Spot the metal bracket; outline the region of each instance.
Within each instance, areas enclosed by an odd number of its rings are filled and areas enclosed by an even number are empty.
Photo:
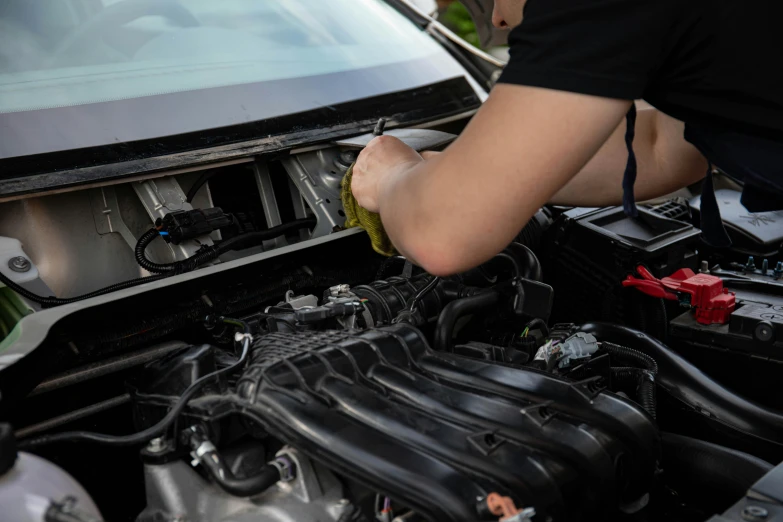
[[[276,454],[278,458],[283,457],[288,459],[293,462],[296,470],[296,478],[288,482],[279,482],[278,487],[283,490],[291,493],[305,503],[309,503],[324,496],[324,491],[313,466],[313,463],[294,449],[289,447],[285,447]]]
[[[119,233],[121,236],[131,248],[135,248],[136,243],[136,239],[123,220],[121,215],[116,193],[114,187],[109,186],[90,190],[89,194],[96,230],[99,235],[104,235],[112,233]]]
[[[262,163],[256,162],[252,168],[261,199],[267,227],[271,228],[282,224],[279,208],[272,183],[270,174],[267,165]],[[277,247],[287,246],[288,242],[284,236],[263,242],[263,246],[267,250]]]
[[[171,212],[179,210],[193,210],[192,204],[186,202],[186,196],[179,184],[173,176],[160,178],[133,183],[133,188],[147,212],[153,222]],[[175,261],[183,260],[192,256],[203,245],[213,245],[212,239],[207,235],[197,240],[182,241],[179,245],[167,244],[170,251]]]
[[[340,196],[340,184],[344,171],[340,171],[332,162],[338,157],[337,151],[332,149],[324,149],[317,151],[300,154],[296,156],[282,160],[282,163],[302,197],[317,218],[317,224],[310,237],[314,238],[328,235],[344,225],[345,219]]]

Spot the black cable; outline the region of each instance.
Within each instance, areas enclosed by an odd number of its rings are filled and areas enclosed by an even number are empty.
[[[202,174],[189,189],[186,195],[186,202],[191,203],[194,198],[198,192],[207,181],[218,173],[218,171],[207,171]]]
[[[176,264],[160,264],[150,261],[146,256],[146,249],[153,240],[161,235],[158,229],[153,228],[144,233],[137,242],[134,252],[137,264],[146,270],[152,273],[169,273],[174,271]]]
[[[163,279],[165,275],[158,275],[134,279],[119,283],[82,295],[69,298],[59,298],[52,296],[46,297],[38,295],[17,284],[0,272],[0,281],[12,290],[21,296],[29,300],[40,304],[45,308],[47,308],[64,305],[111,293],[120,290]]]
[[[626,385],[633,385],[635,389],[636,397],[638,404],[649,413],[653,419],[657,419],[657,403],[654,380],[649,370],[632,367],[611,367],[611,374],[613,383],[621,386]]]
[[[637,367],[640,367],[649,371],[654,377],[657,376],[659,370],[658,365],[655,359],[644,353],[627,347],[604,341],[601,343],[601,347],[611,355],[613,355],[622,360],[631,361],[635,362]]]
[[[284,235],[288,231],[304,228],[310,228],[316,225],[317,221],[314,217],[296,220],[262,231],[251,232],[239,235],[212,246],[204,246],[190,258],[172,263],[161,264],[150,261],[146,256],[146,247],[161,233],[156,229],[149,229],[138,241],[135,250],[135,258],[140,266],[153,273],[170,273],[177,274],[192,271],[201,265],[216,259],[221,255],[229,251],[238,249],[244,246],[254,246],[264,241]]]
[[[424,297],[428,294],[440,283],[441,279],[440,277],[433,277],[422,289],[418,291],[410,301],[406,307],[409,312],[414,313],[416,310],[418,305]]]
[[[539,318],[535,318],[526,324],[526,328],[531,331],[535,329],[540,329],[544,337],[549,337],[549,329],[547,323],[543,320]]]
[[[196,393],[210,380],[222,374],[230,373],[244,365],[247,360],[252,340],[249,325],[242,320],[220,317],[219,321],[241,328],[243,332],[242,341],[242,352],[240,358],[232,365],[203,376],[195,381],[189,386],[163,419],[156,424],[135,434],[119,436],[83,431],[66,432],[50,435],[46,435],[27,440],[20,441],[18,445],[20,449],[31,449],[57,442],[70,441],[68,442],[82,441],[114,446],[131,446],[144,443],[156,437],[163,435],[166,431],[175,421]]]
[[[613,369],[613,376],[617,373],[617,377],[621,379],[627,379],[631,374],[636,373],[637,385],[637,402],[655,419],[657,415],[656,380],[659,370],[658,365],[655,359],[644,353],[636,350],[604,341],[600,346],[611,355],[619,359],[635,363],[635,366],[640,367],[639,372],[631,372],[632,369],[623,369],[617,372]]]

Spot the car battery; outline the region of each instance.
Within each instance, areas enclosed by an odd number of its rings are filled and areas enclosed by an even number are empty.
[[[670,346],[719,382],[731,383],[732,391],[767,406],[783,409],[783,394],[777,393],[774,386],[783,379],[783,284],[771,278],[747,278],[738,274],[734,278],[731,272],[713,266],[712,274],[721,274],[725,287],[735,294],[736,305],[726,324],[701,324],[692,311],[685,312],[671,320],[669,334]],[[748,378],[737,379],[738,373]]]

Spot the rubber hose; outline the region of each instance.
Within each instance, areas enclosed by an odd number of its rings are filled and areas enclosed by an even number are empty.
[[[19,285],[0,272],[0,281],[15,292],[28,300],[38,303],[45,308],[54,307],[69,304],[121,290],[147,283],[156,281],[164,278],[166,276],[160,275],[139,278],[119,283],[82,295],[69,298],[45,297],[36,294]]]
[[[219,173],[219,171],[213,170],[204,173],[197,179],[187,192],[186,197],[186,202],[191,203],[200,189],[207,183],[207,181]]]
[[[752,455],[700,440],[670,433],[662,433],[663,459],[663,469],[667,483],[687,494],[687,489],[692,489],[703,495],[710,504],[717,499],[725,501],[726,506],[715,506],[715,511],[723,511],[740,498],[744,497],[750,487],[773,468],[771,464]]]
[[[273,465],[265,464],[258,473],[246,478],[237,478],[225,464],[221,456],[215,450],[204,454],[200,461],[216,484],[227,493],[239,497],[248,497],[257,495],[265,491],[278,482],[281,478],[279,469]]]
[[[545,337],[549,337],[549,329],[547,323],[542,319],[538,318],[534,318],[534,319],[527,323],[525,327],[531,330],[540,329]]]
[[[264,241],[278,237],[289,231],[314,226],[317,222],[315,218],[306,218],[292,221],[263,231],[251,232],[239,235],[212,246],[204,246],[190,258],[172,263],[162,264],[152,262],[146,256],[146,248],[159,234],[158,229],[151,229],[141,236],[135,248],[135,255],[138,265],[153,273],[170,273],[177,274],[191,271],[206,263],[214,260],[224,253],[246,246],[254,246]]]
[[[450,302],[449,304],[444,307],[438,319],[435,330],[434,343],[435,349],[441,351],[451,351],[452,339],[456,323],[458,319],[467,315],[484,310],[496,305],[500,299],[500,292],[490,290]]]
[[[539,281],[543,281],[542,268],[540,262],[534,252],[528,247],[519,243],[511,243],[504,251],[520,261],[521,271],[521,277],[531,280]]]
[[[637,330],[618,325],[603,323],[589,323],[581,326],[580,331],[593,334],[599,339],[612,341],[638,350],[653,358],[660,367],[656,382],[664,391],[707,422],[718,422],[721,426],[721,432],[715,432],[716,437],[727,431],[733,432],[726,436],[726,443],[740,443],[744,440],[746,449],[769,460],[776,462],[783,460],[783,415],[779,412],[757,404],[734,393],[718,383],[659,341]]]

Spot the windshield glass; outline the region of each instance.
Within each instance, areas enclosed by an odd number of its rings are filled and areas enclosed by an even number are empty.
[[[137,140],[233,125],[425,85],[462,74],[460,69],[433,40],[381,0],[5,0],[0,8],[0,158]]]

